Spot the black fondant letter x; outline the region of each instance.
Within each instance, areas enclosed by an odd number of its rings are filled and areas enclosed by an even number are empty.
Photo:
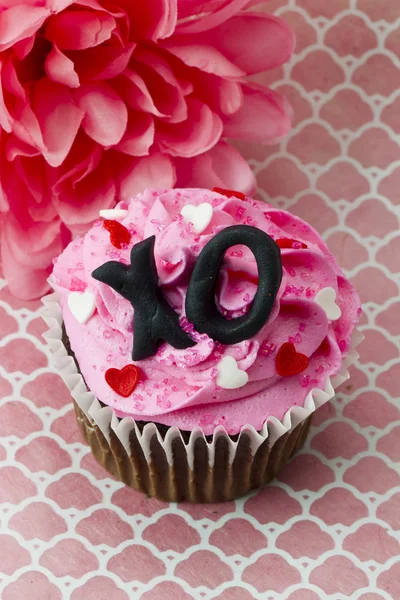
[[[134,338],[132,358],[137,361],[150,357],[156,353],[157,345],[160,340],[165,340],[175,348],[184,349],[196,344],[190,336],[181,329],[178,315],[168,303],[164,297],[158,285],[158,278],[154,255],[155,235],[137,244],[131,250],[131,264],[128,266],[116,261],[110,261],[93,271],[92,275],[95,279],[108,285],[132,303],[134,310]]]

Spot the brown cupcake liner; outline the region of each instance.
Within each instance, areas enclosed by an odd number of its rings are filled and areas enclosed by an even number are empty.
[[[336,387],[349,377],[347,367],[355,361],[358,355],[354,348],[362,339],[358,331],[353,338],[353,346],[345,360],[342,372],[334,378],[328,378],[324,390],[314,389],[307,395],[303,407],[295,406],[286,413],[281,421],[275,418],[268,419],[258,433],[252,426],[245,426],[237,436],[230,436],[222,426],[218,426],[212,436],[206,436],[199,426],[191,432],[182,432],[176,427],[168,427],[151,423],[138,422],[130,417],[119,419],[110,407],[102,405],[87,388],[69,345],[69,340],[63,333],[62,315],[56,293],[43,299],[44,306],[43,317],[49,328],[44,335],[54,353],[54,361],[73,397],[78,424],[96,459],[107,471],[126,484],[149,495],[168,501],[213,502],[232,500],[266,484],[278,474],[293,454],[303,446],[311,423],[312,415],[316,409],[334,396]]]

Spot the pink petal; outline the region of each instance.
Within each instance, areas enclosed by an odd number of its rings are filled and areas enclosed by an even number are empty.
[[[52,188],[55,195],[61,194],[61,186],[66,182],[70,180],[70,185],[74,186],[97,168],[101,160],[103,153],[103,149],[90,138],[81,130],[76,138],[71,152],[62,165],[54,174],[55,176],[52,183]]]
[[[83,52],[79,51],[69,51],[68,54],[75,66],[75,69],[81,81],[100,80],[110,79],[118,76],[126,69],[136,44],[132,42],[127,43],[126,45],[122,46],[120,41],[113,35],[109,41],[105,44],[88,49]]]
[[[4,88],[19,99],[26,103],[27,99],[27,95],[18,77],[14,63],[14,61],[10,58],[7,62],[3,63],[2,74],[1,73]]]
[[[294,32],[285,21],[274,16],[261,13],[244,13],[233,17],[215,29],[200,36],[202,40],[214,46],[229,60],[239,68],[248,74],[253,74],[278,67],[289,59],[294,49],[295,41]]]
[[[84,177],[75,178],[73,175],[68,179],[64,178],[63,182],[55,186],[54,204],[57,209],[59,215],[65,224],[72,230],[75,235],[82,233],[86,230],[88,225],[98,218],[99,210],[113,207],[116,201],[116,196],[115,173],[116,168],[115,164],[111,158],[104,154],[103,160],[98,165],[98,166]]]
[[[136,40],[151,40],[155,41],[161,38],[166,38],[172,35],[175,29],[177,18],[177,0],[150,0],[134,2],[129,0],[126,9],[131,17],[132,37]]]
[[[146,48],[142,48],[138,47],[135,52],[131,64],[132,69],[137,73],[142,76],[154,102],[161,113],[169,116],[168,121],[172,123],[181,122],[187,118],[187,107],[184,95],[184,91],[175,76],[168,62],[158,53]]]
[[[216,114],[229,115],[235,113],[240,107],[243,101],[243,96],[241,84],[231,80],[225,79],[197,70],[193,75],[193,79],[196,89],[196,95],[199,99],[210,107]]]
[[[188,102],[188,119],[182,123],[170,125],[166,123],[158,123],[156,131],[156,139],[161,149],[173,156],[188,157],[192,157],[207,151],[215,145],[221,137],[223,126],[222,122],[219,116],[212,112],[208,106],[195,99],[190,99]]]
[[[3,236],[1,247],[1,256],[4,274],[11,292],[16,297],[26,300],[28,300],[42,297],[49,289],[49,285],[47,282],[50,270],[44,269],[39,269],[35,270],[28,266],[21,265],[15,258],[12,253],[8,242]]]
[[[197,44],[192,41],[190,36],[180,38],[174,35],[174,37],[162,43],[161,46],[183,61],[188,67],[196,67],[202,71],[222,77],[231,78],[236,78],[244,76],[245,72],[240,69],[229,61],[224,55],[215,48],[207,44]]]
[[[127,200],[146,189],[147,188],[163,188],[168,189],[174,187],[175,183],[175,170],[172,161],[168,156],[160,154],[154,154],[150,156],[126,161],[120,180],[120,191],[118,197],[122,200]]]
[[[225,142],[221,141],[213,148],[206,153],[190,159],[174,159],[177,173],[177,187],[193,187],[208,188],[219,187],[236,190],[248,194],[254,193],[255,187],[255,177],[249,166],[237,150]]]
[[[45,160],[42,156],[31,157],[25,158],[20,156],[14,160],[13,166],[15,173],[12,175],[17,175],[24,184],[34,200],[31,204],[26,203],[30,214],[35,221],[51,221],[56,215],[51,203],[51,196],[48,191],[48,166]]]
[[[7,160],[10,162],[14,161],[16,157],[23,156],[29,157],[33,157],[37,156],[41,154],[37,149],[26,143],[15,135],[13,132],[12,134],[8,135],[5,147]]]
[[[14,44],[13,45],[13,52],[19,60],[23,60],[31,51],[34,45],[35,41],[35,35],[22,39]]]
[[[83,130],[94,140],[105,147],[111,146],[118,143],[124,134],[126,129],[128,118],[128,112],[124,102],[111,86],[104,82],[83,84],[77,91],[75,97],[79,106],[85,115],[82,124]]]
[[[130,111],[129,115],[127,128],[123,137],[119,143],[114,149],[133,156],[147,156],[154,141],[154,134],[155,130],[153,118],[149,114]]]
[[[287,135],[291,127],[291,111],[290,107],[283,97],[271,90],[254,84],[242,84],[243,93],[244,93],[242,106],[237,112],[226,119],[224,125],[224,135],[228,137],[262,143],[275,143]]]
[[[81,124],[84,114],[82,110],[73,103],[72,96],[70,90],[61,85],[49,81],[43,78],[34,86],[32,94],[32,108],[38,120],[46,148],[44,155],[49,164],[54,167],[59,166],[64,160],[68,154]]]
[[[7,8],[0,13],[0,52],[5,50],[10,47],[19,40],[29,37],[39,29],[50,13],[48,9],[24,4],[20,4]]]
[[[7,240],[10,252],[15,259],[20,265],[37,270],[47,268],[54,256],[61,252],[60,223],[58,219],[48,223],[44,222],[35,222],[27,215],[22,215],[21,221],[17,220],[14,215],[11,213],[7,215],[4,225],[2,236],[3,240]]]
[[[5,131],[9,133],[12,131],[12,126],[13,120],[5,105],[4,94],[3,96],[2,75],[3,64],[0,60],[0,127]]]
[[[86,10],[66,10],[51,17],[46,26],[44,34],[47,39],[55,44],[59,48],[63,50],[81,50],[94,47],[101,44],[110,38],[112,32],[116,26],[115,20],[108,12],[97,12]]]
[[[197,2],[198,6],[193,11],[193,7],[197,3],[193,0],[184,0],[186,3],[190,1],[192,5],[192,15],[196,15],[202,14],[196,19],[188,19],[187,21],[180,22],[177,28],[177,33],[192,34],[211,29],[216,27],[230,18],[248,5],[249,0],[232,0],[208,2],[201,1]],[[202,13],[207,13],[204,17]]]
[[[128,105],[134,109],[138,109],[144,112],[148,112],[156,116],[166,116],[158,110],[143,78],[133,71],[128,70],[114,81],[114,87],[124,99]]]
[[[57,83],[59,83],[71,88],[77,88],[80,84],[79,77],[75,71],[73,62],[55,46],[53,46],[45,61],[45,70],[49,79]]]

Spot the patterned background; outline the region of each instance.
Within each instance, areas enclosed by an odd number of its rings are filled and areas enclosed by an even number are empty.
[[[50,357],[41,337],[44,327],[37,313],[39,303],[22,304],[11,297],[4,283],[0,291],[0,591],[1,600],[131,600],[203,600],[341,600],[391,600],[400,598],[400,418],[398,381],[400,377],[399,223],[400,193],[400,0],[269,0],[268,9],[283,15],[295,28],[299,39],[293,62],[278,73],[279,86],[289,97],[295,110],[295,126],[291,136],[280,148],[241,147],[257,173],[262,197],[291,210],[318,227],[356,285],[364,302],[362,358],[336,400],[318,411],[307,446],[288,466],[280,478],[266,489],[234,503],[207,506],[167,505],[132,491],[105,475],[77,434],[69,396],[51,366]]]

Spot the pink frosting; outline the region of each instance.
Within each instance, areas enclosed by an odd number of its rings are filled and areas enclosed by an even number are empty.
[[[71,345],[87,384],[101,402],[114,408],[119,416],[131,415],[138,420],[156,422],[186,430],[199,426],[209,435],[217,425],[224,425],[230,434],[238,433],[243,425],[249,424],[260,430],[265,420],[272,415],[281,420],[290,407],[304,404],[305,397],[312,388],[324,388],[327,377],[338,373],[349,347],[351,335],[361,310],[358,296],[316,231],[299,218],[266,204],[249,199],[242,200],[199,189],[148,191],[117,206],[128,210],[128,214],[119,221],[132,232],[129,248],[118,250],[110,244],[110,235],[99,220],[83,238],[75,239],[56,261],[53,276],[54,286],[60,294],[65,324]],[[231,346],[220,345],[205,334],[192,333],[197,343],[193,348],[178,350],[165,343],[161,344],[155,356],[135,363],[141,371],[140,381],[132,394],[126,399],[115,393],[105,381],[104,372],[111,367],[120,369],[132,363],[133,309],[130,303],[108,286],[92,279],[91,272],[110,259],[128,263],[132,245],[152,235],[156,235],[155,254],[160,283],[167,299],[180,316],[182,326],[193,331],[184,314],[184,301],[189,278],[197,256],[210,239],[225,227],[237,224],[257,226],[275,239],[293,239],[293,248],[282,248],[283,279],[273,310],[266,324],[255,337]],[[221,312],[229,318],[244,314],[250,306],[257,287],[257,266],[253,255],[245,246],[235,246],[227,251],[220,273],[217,298]],[[289,341],[310,359],[306,371],[290,377],[280,377],[276,371],[276,354],[281,345]],[[218,363],[224,355],[234,356],[240,368],[248,373],[249,381],[244,387],[232,390],[218,388],[216,381]],[[85,291],[95,294],[96,312],[85,324],[80,324],[70,312],[67,301],[69,291]],[[205,201],[213,205],[213,220],[203,233],[197,235],[179,212],[185,204],[199,205]],[[325,311],[314,299],[317,291],[330,286],[337,292],[336,301],[343,315],[337,321],[329,321]]]

